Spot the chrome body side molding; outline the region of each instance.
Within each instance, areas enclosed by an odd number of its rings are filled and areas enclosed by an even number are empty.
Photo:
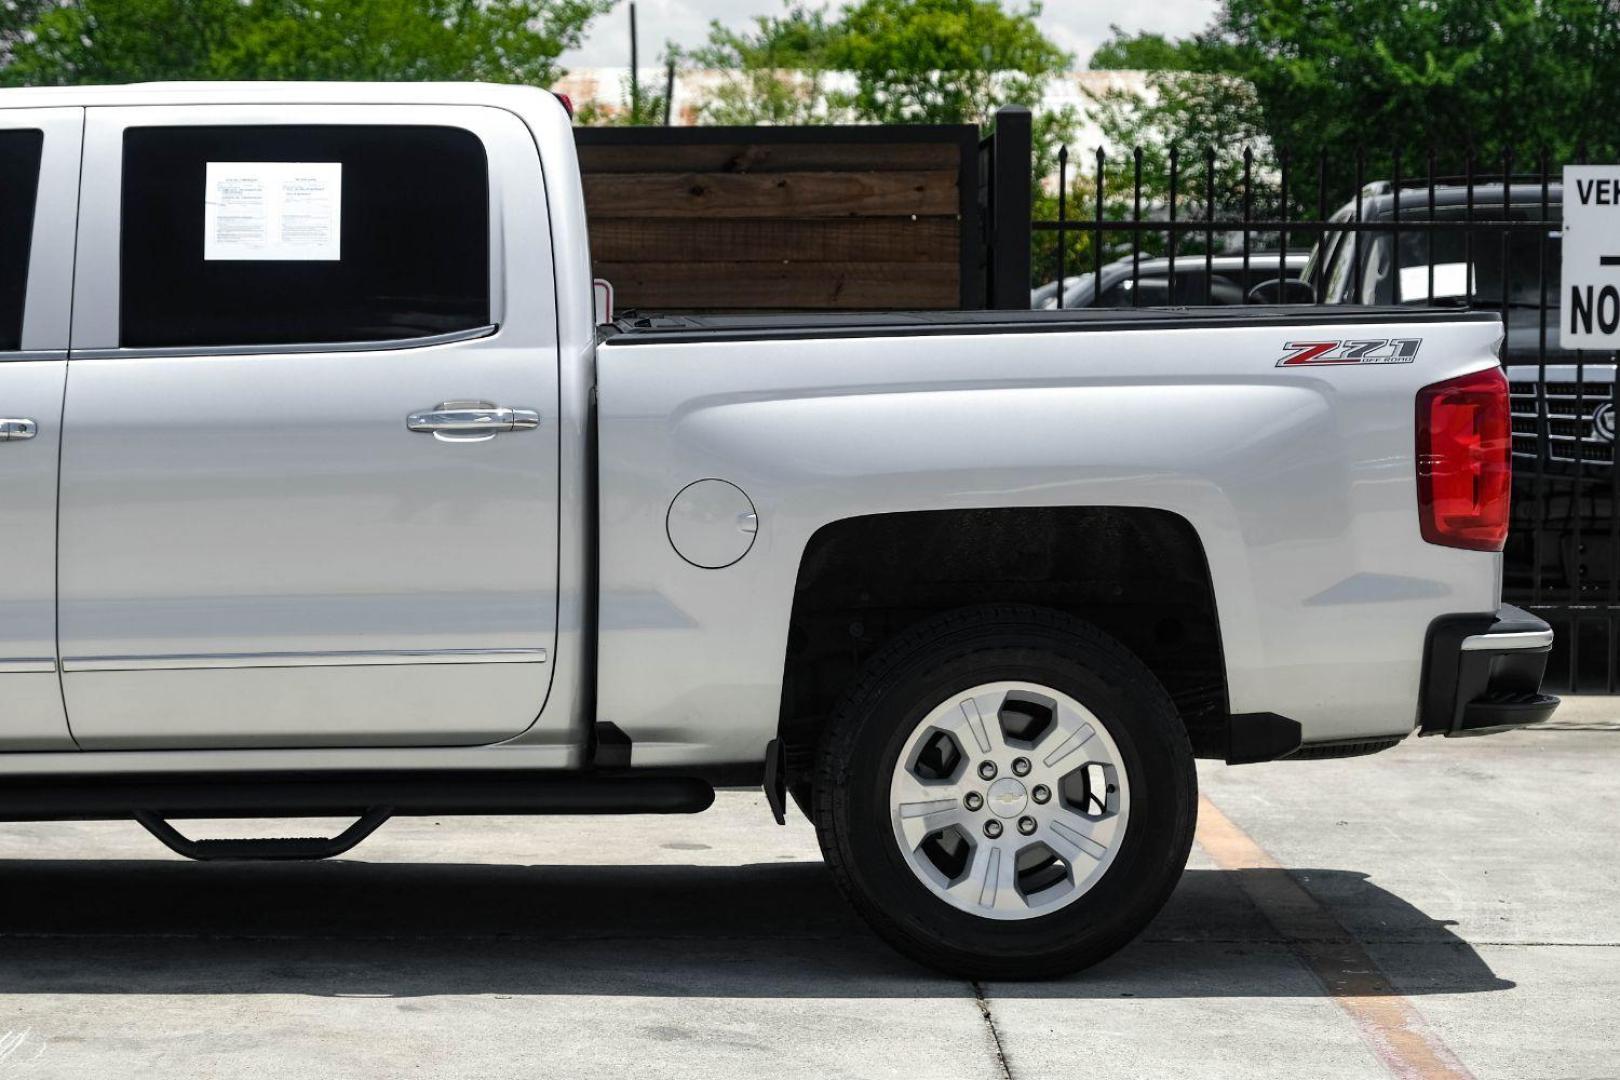
[[[423,664],[545,663],[548,657],[546,648],[524,649],[375,650],[342,652],[273,652],[230,654],[188,654],[125,656],[114,655],[66,657],[62,663],[65,672],[210,669],[234,668],[326,667]]]

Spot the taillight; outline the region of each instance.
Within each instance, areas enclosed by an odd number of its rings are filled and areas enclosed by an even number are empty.
[[[1421,388],[1416,403],[1418,501],[1422,539],[1435,544],[1486,551],[1501,551],[1507,538],[1511,479],[1511,423],[1507,380],[1500,368],[1493,368]]]

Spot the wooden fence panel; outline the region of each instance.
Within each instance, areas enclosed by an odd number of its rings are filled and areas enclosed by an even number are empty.
[[[577,129],[596,276],[612,281],[619,310],[708,311],[947,309],[983,306],[978,195],[978,135],[973,126]]]
[[[958,259],[959,227],[955,219],[943,217],[890,217],[865,219],[857,223],[837,220],[663,220],[650,229],[644,219],[592,217],[589,228],[593,258],[600,263],[667,262],[722,263],[736,261],[740,252],[749,261],[818,263],[829,262],[946,262]]]
[[[641,173],[586,176],[585,193],[588,214],[619,218],[786,219],[891,216],[955,216],[959,206],[954,172],[836,172],[832,171],[754,174]]]
[[[959,148],[954,142],[896,143],[876,149],[871,141],[836,143],[778,143],[727,140],[725,132],[738,129],[700,129],[720,132],[715,142],[664,145],[651,152],[647,145],[608,145],[581,143],[578,148],[582,169],[586,174],[664,172],[728,173],[753,173],[819,171],[920,171],[955,170],[959,165]]]
[[[881,263],[737,262],[701,264],[701,271],[694,273],[690,262],[638,262],[630,263],[597,263],[597,274],[614,283],[617,296],[637,296],[637,307],[659,311],[720,311],[781,310],[787,298],[795,308],[813,310],[867,309],[873,307],[914,310],[940,307],[957,295],[959,267],[956,263]]]

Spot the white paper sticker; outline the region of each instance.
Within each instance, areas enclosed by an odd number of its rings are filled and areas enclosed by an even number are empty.
[[[1402,302],[1451,297],[1467,297],[1473,294],[1475,285],[1469,264],[1462,262],[1438,263],[1432,267],[1434,295],[1429,297],[1430,275],[1431,267],[1427,264],[1400,267],[1400,298]]]
[[[207,162],[204,261],[338,261],[341,257],[342,164],[333,162]]]

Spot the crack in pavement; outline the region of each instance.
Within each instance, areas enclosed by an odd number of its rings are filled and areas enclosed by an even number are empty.
[[[971,983],[977,1005],[991,1037],[996,1061],[1003,1080],[1012,1080],[1012,1074],[999,1033],[993,1017],[990,1004],[982,984],[976,980]]]

